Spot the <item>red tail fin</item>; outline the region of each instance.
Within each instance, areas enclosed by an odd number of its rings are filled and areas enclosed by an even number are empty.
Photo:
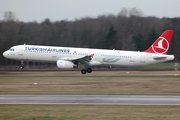
[[[169,50],[169,45],[171,41],[174,31],[172,30],[166,30],[152,45],[145,51],[143,52],[156,53],[167,54],[168,48]]]

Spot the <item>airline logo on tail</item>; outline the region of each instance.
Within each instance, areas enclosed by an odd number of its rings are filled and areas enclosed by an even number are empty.
[[[172,30],[166,30],[152,45],[144,52],[154,53],[167,54],[167,50],[168,52],[170,42],[171,42],[174,31]]]
[[[152,46],[153,51],[156,53],[163,53],[163,54],[167,52],[169,48],[169,43],[167,39],[163,37],[159,37],[157,40],[157,42],[155,42]]]

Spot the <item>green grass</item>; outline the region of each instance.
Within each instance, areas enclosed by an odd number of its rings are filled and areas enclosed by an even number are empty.
[[[180,106],[129,106],[109,105],[0,105],[0,120],[179,120],[180,118]]]
[[[52,72],[41,72],[9,72],[4,74],[0,74],[0,94],[163,94],[168,95],[166,94],[180,95],[180,76],[174,77],[175,72],[173,71],[130,71],[130,73],[126,74],[126,71],[95,71],[91,74],[83,75],[76,71],[58,71]],[[38,83],[38,85],[34,85],[33,83]]]
[[[169,70],[173,70],[174,68],[175,63],[173,62],[169,63],[163,63],[153,64],[142,66],[133,67],[133,68],[141,70],[152,70],[150,69],[159,70],[164,70],[168,69]],[[180,66],[177,67],[180,69]]]

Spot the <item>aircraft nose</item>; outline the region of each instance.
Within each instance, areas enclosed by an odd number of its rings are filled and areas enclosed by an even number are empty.
[[[3,54],[4,57],[7,58],[8,54],[6,50]]]

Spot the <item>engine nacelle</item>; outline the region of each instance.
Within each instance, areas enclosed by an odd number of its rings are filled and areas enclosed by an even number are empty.
[[[62,60],[58,60],[57,63],[57,67],[60,68],[77,68],[78,66],[79,65],[72,63],[74,62]]]

